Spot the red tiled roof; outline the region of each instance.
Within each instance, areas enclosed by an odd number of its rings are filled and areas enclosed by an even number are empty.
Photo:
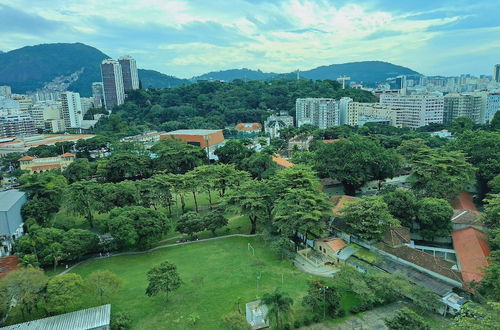
[[[285,159],[279,157],[273,156],[272,158],[273,162],[274,162],[278,165],[284,168],[289,168],[293,166],[294,164]]]
[[[75,157],[76,155],[72,153],[65,153],[60,156],[62,158],[72,157]]]
[[[259,130],[259,132],[262,128],[262,125],[259,123],[240,123],[235,126],[236,131],[237,130],[242,131],[252,131]]]
[[[322,140],[323,143],[331,143],[339,141],[341,139],[325,139],[327,140]]]
[[[460,193],[452,204],[453,208],[456,209],[478,211],[473,201],[473,197],[471,193],[467,192],[464,192]]]
[[[8,273],[12,271],[20,268],[19,265],[19,259],[17,255],[10,255],[12,256],[8,256],[0,258],[0,279],[3,279]]]
[[[472,227],[462,229],[452,232],[453,245],[460,265],[462,276],[465,282],[472,282],[470,281],[480,282],[484,276],[483,270],[490,262],[488,258],[490,251],[487,241],[486,235],[482,232]]]
[[[326,239],[319,239],[327,245],[335,252],[339,251],[348,245],[341,239],[339,238],[335,238],[330,240]]]
[[[35,166],[31,167],[31,170],[34,171],[47,170],[52,169],[56,169],[61,168],[61,165],[57,164],[53,164],[49,165],[45,165]]]
[[[25,156],[17,160],[20,161],[30,161],[35,159],[35,157],[29,156]]]

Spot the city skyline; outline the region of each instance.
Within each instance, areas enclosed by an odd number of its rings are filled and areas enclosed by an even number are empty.
[[[39,1],[16,0],[0,5],[0,28],[3,32],[0,50],[7,51],[29,45],[57,42],[81,42],[94,46],[115,59],[121,54],[131,54],[145,68],[185,78],[213,71],[243,67],[271,72],[289,72],[296,69],[307,70],[318,66],[365,60],[381,60],[408,67],[425,75],[492,74],[493,65],[499,63],[500,43],[500,26],[494,14],[500,12],[500,2],[483,0],[471,4],[467,1],[442,1],[430,3],[416,3],[408,1],[366,1],[360,2],[334,1],[288,0],[267,2],[238,0],[230,3],[219,1],[207,3],[195,0],[158,1],[150,0],[140,2],[112,1],[104,3],[96,1]]]

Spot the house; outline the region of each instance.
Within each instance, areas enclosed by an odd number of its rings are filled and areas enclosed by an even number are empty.
[[[247,322],[251,325],[252,329],[255,330],[269,327],[269,322],[267,321],[268,307],[265,305],[261,304],[261,300],[257,300],[246,304],[246,318]]]
[[[327,238],[324,238],[315,240],[314,250],[318,251],[330,259],[333,264],[337,264],[343,262],[353,254],[357,251],[357,250],[347,246],[347,244],[340,238],[335,238],[331,239]]]
[[[187,129],[185,130],[178,130],[165,133],[160,135],[160,140],[179,139],[187,143],[192,145],[197,146],[206,150],[208,158],[212,160],[217,160],[218,158],[213,152],[218,148],[224,145],[225,140],[224,139],[223,130],[193,129]]]
[[[262,125],[259,123],[240,123],[235,126],[235,129],[238,133],[250,135],[254,135],[260,133],[262,130]]]
[[[2,329],[9,330],[70,330],[110,330],[111,304],[107,304],[96,307],[80,310],[73,312],[31,321],[5,327]]]
[[[72,153],[65,153],[61,155],[56,157],[48,157],[40,158],[29,156],[25,156],[19,159],[20,165],[20,169],[27,171],[31,174],[41,173],[47,171],[55,169],[63,170],[67,167],[76,159],[76,155]]]
[[[479,212],[471,210],[454,210],[454,212],[451,220],[453,227],[453,231],[463,229],[468,227],[472,227],[483,232],[487,231],[487,227],[485,225],[481,220],[481,215]]]
[[[1,243],[0,252],[0,256],[6,256],[10,254],[12,250],[12,245],[15,240],[23,235],[23,219],[21,215],[21,208],[27,200],[26,194],[24,192],[13,189],[0,192],[0,245]]]
[[[488,266],[490,262],[488,258],[490,254],[490,250],[488,245],[487,238],[485,233],[472,227],[460,229],[452,232],[453,245],[457,255],[458,267],[465,283],[474,282],[480,282],[484,276],[484,268]]]
[[[289,115],[287,111],[282,111],[278,114],[274,114],[268,117],[264,123],[264,127],[265,133],[269,134],[271,138],[278,138],[280,135],[280,130],[281,130],[287,127],[293,126],[293,117]]]
[[[313,140],[313,136],[301,136],[299,135],[292,138],[288,141],[288,150],[293,151],[293,150],[308,151]]]

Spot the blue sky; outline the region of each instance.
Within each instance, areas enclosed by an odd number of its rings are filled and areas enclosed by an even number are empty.
[[[322,65],[367,60],[382,60],[409,67],[426,75],[456,75],[461,73],[491,74],[493,65],[500,62],[500,0],[453,1],[427,0],[379,0],[357,1],[311,0],[134,0],[0,0],[0,50],[6,51],[29,45],[58,42],[82,42],[95,47],[114,58],[126,54],[134,56],[141,68],[152,69],[185,78],[211,71],[242,67],[277,72],[289,72],[297,69],[306,70]]]

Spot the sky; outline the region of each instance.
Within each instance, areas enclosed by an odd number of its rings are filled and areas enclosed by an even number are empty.
[[[425,75],[492,74],[494,64],[500,63],[500,0],[419,0],[369,0],[365,1],[303,0],[119,0],[0,0],[0,50],[7,51],[30,45],[59,42],[81,42],[95,47],[114,58],[127,54],[136,58],[139,67],[158,71],[183,78],[187,78],[208,72],[236,68],[258,69],[268,72],[290,72],[298,69],[307,70],[318,66],[365,60],[381,60],[408,67]]]

